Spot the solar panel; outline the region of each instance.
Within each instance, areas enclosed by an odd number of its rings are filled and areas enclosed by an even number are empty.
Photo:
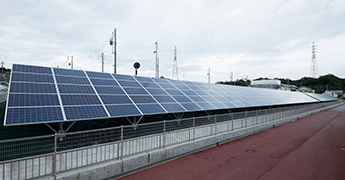
[[[7,105],[5,115],[5,125],[44,123],[108,118],[115,117],[139,116],[153,114],[176,113],[190,111],[205,111],[209,110],[264,106],[305,103],[309,103],[323,101],[334,101],[336,98],[321,95],[254,88],[209,84],[194,82],[172,80],[105,73],[54,68],[14,64],[12,68]]]

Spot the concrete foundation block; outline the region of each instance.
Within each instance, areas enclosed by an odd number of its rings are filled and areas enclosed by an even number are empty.
[[[193,151],[194,145],[195,147],[194,142],[187,142],[189,143],[185,143],[173,146],[167,147],[165,150],[166,154],[166,158],[174,157],[180,155],[184,153],[190,152],[192,149]]]
[[[149,162],[149,163],[153,163],[157,162],[162,161],[165,159],[165,149],[158,149],[154,150],[148,152],[149,158],[148,156]]]
[[[88,167],[75,170],[61,174],[60,173],[57,177],[58,180],[83,180],[104,179],[109,177],[114,176],[122,172],[122,161],[118,160],[114,160],[106,163],[103,163]]]
[[[142,154],[138,154],[123,158],[123,170],[124,172],[135,169],[136,168],[141,167],[148,164],[149,162],[148,156],[149,157],[148,153],[140,153]]]

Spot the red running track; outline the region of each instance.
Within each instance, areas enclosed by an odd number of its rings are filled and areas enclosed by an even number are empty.
[[[250,180],[255,179],[270,180],[285,180],[295,179],[306,180],[328,180],[345,179],[345,151],[340,149],[345,146],[345,112],[324,111],[319,113],[273,128],[230,142],[173,160],[120,178],[122,180],[226,180],[233,179]],[[255,151],[251,154],[247,151]],[[341,107],[345,110],[344,106]]]

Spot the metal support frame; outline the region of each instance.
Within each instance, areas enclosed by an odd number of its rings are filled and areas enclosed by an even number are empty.
[[[179,125],[184,114],[184,112],[180,113],[173,113],[174,117],[178,120],[177,121]]]
[[[45,125],[49,127],[54,133],[57,133],[54,128],[52,128],[49,124],[45,123]]]
[[[134,130],[136,130],[138,126],[138,125],[144,116],[143,114],[141,117],[140,115],[140,119],[139,117],[138,121],[136,120],[137,116],[133,117],[133,121],[130,120],[129,117],[126,117],[126,120],[133,126]]]

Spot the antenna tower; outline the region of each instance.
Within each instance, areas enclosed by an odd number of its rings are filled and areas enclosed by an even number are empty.
[[[310,77],[313,78],[318,78],[319,76],[318,68],[316,58],[316,54],[315,56],[316,50],[316,46],[314,45],[314,41],[312,44],[312,59],[310,69]]]
[[[175,45],[174,54],[173,68],[172,71],[172,79],[177,78],[175,79],[179,80],[178,74],[177,59],[177,52],[176,47]]]

